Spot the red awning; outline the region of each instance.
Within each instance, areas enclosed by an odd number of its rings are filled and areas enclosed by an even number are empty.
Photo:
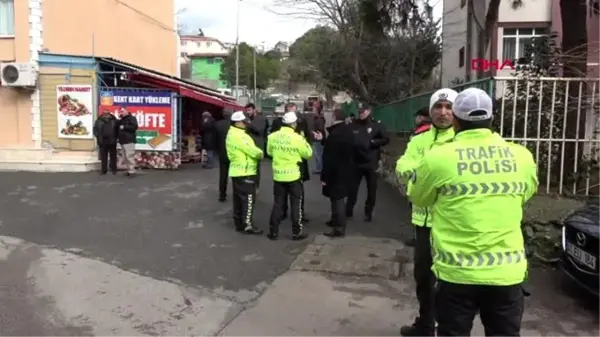
[[[231,100],[225,99],[223,95],[213,95],[209,91],[198,88],[193,88],[193,86],[181,81],[179,81],[172,79],[167,79],[149,74],[131,73],[133,74],[129,74],[129,80],[136,83],[157,88],[168,88],[186,97],[210,104],[223,108],[226,108],[236,110],[243,110],[243,107]]]
[[[218,106],[224,108],[228,108],[234,110],[243,110],[243,107],[239,105],[234,102],[230,102],[198,91],[189,89],[182,86],[180,86],[178,91],[181,95],[203,102]]]

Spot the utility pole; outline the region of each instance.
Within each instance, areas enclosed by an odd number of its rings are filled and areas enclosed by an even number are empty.
[[[242,0],[237,0],[236,15],[236,44],[235,49],[236,47],[235,72],[236,72],[235,77],[235,97],[237,101],[239,98],[239,74],[240,60],[239,43],[240,21],[240,1]]]
[[[253,50],[253,86],[254,102],[256,105],[257,101],[257,68],[256,51],[256,47],[254,47]]]

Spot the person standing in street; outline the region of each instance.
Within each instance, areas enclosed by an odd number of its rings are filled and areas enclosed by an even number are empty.
[[[283,126],[280,130],[270,134],[267,143],[267,153],[272,159],[274,187],[274,203],[270,219],[269,239],[274,240],[278,238],[280,221],[282,221],[282,213],[289,200],[292,224],[292,239],[298,241],[307,238],[307,234],[303,230],[303,216],[302,199],[304,198],[303,191],[301,165],[302,160],[308,160],[312,155],[312,150],[305,138],[298,134],[295,130],[298,119],[294,112],[288,112],[282,117]]]
[[[254,206],[256,201],[256,182],[257,168],[260,161],[263,157],[263,152],[260,148],[256,146],[252,138],[246,133],[247,118],[243,111],[237,111],[230,117],[233,124],[228,131],[226,139],[226,151],[230,163],[229,170],[229,175],[232,179],[233,191],[233,214],[234,224],[237,231],[247,234],[261,234],[264,232],[254,226],[253,221]]]
[[[324,139],[323,160],[323,167],[320,175],[323,192],[323,195],[330,199],[331,209],[331,220],[326,224],[331,227],[331,231],[323,234],[329,237],[341,237],[345,236],[347,221],[345,213],[345,202],[349,192],[349,187],[354,180],[354,137],[352,127],[344,121],[345,118],[342,109],[336,109],[333,113],[333,123],[328,129],[329,135]],[[322,135],[317,134],[316,139],[323,138]]]
[[[231,117],[229,112],[224,112],[222,118],[215,123],[215,131],[216,149],[219,165],[219,185],[218,183],[219,194],[218,198],[219,202],[225,202],[227,197],[228,174],[230,165],[226,149],[226,138],[231,122],[230,117]]]
[[[415,321],[412,325],[406,325],[401,328],[401,335],[406,336],[432,336],[435,332],[434,292],[435,276],[431,270],[432,264],[431,246],[430,242],[431,220],[430,210],[416,205],[411,205],[412,211],[412,217],[411,221],[414,226],[415,240],[413,276],[416,284],[416,294],[419,304],[419,314]],[[459,93],[451,89],[445,88],[437,91],[431,96],[429,108],[433,125],[429,130],[411,138],[404,153],[398,160],[396,164],[396,172],[401,179],[407,180],[429,150],[452,140],[454,136],[452,125],[453,116],[452,111],[452,105]]]
[[[129,176],[135,174],[136,170],[135,150],[136,134],[138,127],[137,118],[132,115],[127,109],[123,108],[120,111],[120,118],[118,121],[118,141],[121,147],[122,161],[127,170],[126,174]]]
[[[438,279],[435,300],[438,336],[470,336],[474,318],[478,313],[484,327],[486,336],[520,336],[521,322],[523,317],[525,292],[523,286],[527,273],[527,263],[521,225],[524,204],[536,193],[538,185],[536,165],[530,151],[523,146],[505,141],[502,137],[491,130],[493,115],[492,100],[485,91],[473,87],[463,91],[456,97],[453,107],[453,127],[456,133],[452,141],[429,151],[411,174],[406,193],[415,206],[431,209],[434,215],[432,228],[433,258],[433,270]]]
[[[253,140],[256,146],[263,151],[265,150],[265,143],[268,132],[268,123],[267,119],[262,116],[257,114],[256,108],[253,103],[250,103],[245,106],[245,113],[247,117],[247,131],[250,136]],[[257,169],[256,180],[256,187],[258,192],[260,185],[260,161]]]
[[[410,139],[420,134],[428,131],[432,127],[430,113],[430,108],[427,106],[423,107],[416,112],[414,122],[415,126],[411,132]],[[416,237],[414,234],[413,237],[406,241],[405,243],[407,246],[414,247],[416,243]],[[411,211],[412,214],[412,205],[410,205]]]
[[[320,174],[322,170],[323,162],[323,145],[326,132],[325,125],[326,125],[326,121],[322,110],[322,106],[317,103],[314,109],[314,115],[313,132],[321,135],[321,141],[313,137],[313,155],[315,163],[315,169],[314,174]]]
[[[377,172],[380,156],[381,148],[389,143],[389,139],[385,134],[385,130],[382,124],[371,117],[371,111],[369,107],[362,107],[359,111],[359,117],[351,123],[356,140],[356,147],[355,162],[356,166],[355,179],[351,186],[346,205],[346,216],[352,219],[360,184],[363,178],[366,180],[367,192],[367,197],[364,209],[364,220],[368,222],[372,221],[372,216],[376,201],[377,185]]]
[[[101,164],[101,174],[107,174],[109,165],[110,162],[110,169],[113,174],[117,174],[117,150],[118,130],[119,126],[116,117],[107,110],[104,110],[103,112],[94,123],[93,132],[97,142]]]
[[[209,111],[204,111],[202,118],[202,129],[201,142],[202,150],[206,152],[206,162],[203,163],[203,168],[207,169],[211,169],[213,166],[214,155],[214,151],[216,147],[216,130],[215,121],[213,117]]]

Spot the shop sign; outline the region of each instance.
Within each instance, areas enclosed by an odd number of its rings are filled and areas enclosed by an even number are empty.
[[[93,126],[94,122],[93,111],[93,89],[91,85],[56,85],[57,99],[57,113],[58,137],[62,139],[93,139]]]
[[[173,105],[174,101],[172,92],[168,91],[157,91],[134,89],[114,89],[102,91],[100,95],[100,102],[99,113],[107,109],[118,117],[120,108],[126,108],[131,114],[137,118],[138,124],[138,128],[136,140],[136,150],[143,151],[172,151],[174,139],[174,122]]]

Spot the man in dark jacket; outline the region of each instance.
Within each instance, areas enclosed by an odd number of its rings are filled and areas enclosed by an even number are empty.
[[[219,162],[219,195],[218,200],[225,203],[227,195],[228,173],[230,163],[227,156],[226,147],[225,148],[227,133],[230,126],[230,113],[224,113],[222,118],[215,123],[215,130],[216,150]]]
[[[267,119],[257,113],[255,105],[252,103],[250,103],[245,106],[245,113],[248,118],[247,131],[254,141],[257,147],[264,151],[266,148],[265,146],[268,133],[268,123]],[[258,191],[260,184],[260,161],[258,165],[258,170],[256,176],[256,187]]]
[[[377,176],[376,172],[380,156],[381,148],[389,143],[389,138],[384,134],[385,130],[382,124],[371,117],[371,111],[369,107],[362,107],[359,111],[359,116],[351,124],[355,138],[355,162],[356,166],[355,179],[351,187],[346,206],[346,217],[352,217],[361,180],[365,177],[367,188],[367,198],[364,209],[364,218],[366,222],[372,221],[372,213],[376,202],[377,184]]]
[[[202,150],[206,152],[207,157],[206,162],[203,163],[203,168],[208,169],[212,168],[213,163],[214,151],[216,147],[216,134],[215,121],[210,112],[204,112],[202,122],[202,135],[201,140]]]
[[[325,127],[326,123],[325,117],[324,117],[321,106],[317,105],[315,108],[315,113],[313,117],[314,121],[313,124],[313,132],[320,134],[322,138],[321,140],[314,139],[312,144],[313,148],[313,155],[315,162],[315,171],[312,173],[319,174],[321,173],[323,160],[322,158],[323,154],[323,147],[326,131]]]
[[[344,115],[342,109],[336,109],[333,114],[333,125],[328,128],[329,135],[324,139],[323,160],[323,166],[320,177],[323,188],[323,194],[330,199],[331,207],[331,219],[327,224],[333,229],[323,235],[331,237],[341,237],[345,235],[347,220],[345,213],[345,200],[348,196],[354,179],[353,175],[355,171],[354,164],[354,152],[355,148],[353,131],[352,126],[344,122]],[[321,135],[315,138],[321,138]]]
[[[127,176],[135,174],[136,161],[135,160],[135,152],[136,134],[138,127],[137,118],[131,115],[127,109],[123,108],[120,111],[120,119],[118,122],[118,138],[122,153],[122,160],[127,169]]]
[[[109,161],[110,159],[110,169],[113,174],[117,174],[117,149],[118,127],[118,123],[116,117],[107,110],[104,110],[102,114],[98,118],[95,123],[93,129],[93,133],[96,139],[99,150],[99,154],[101,163],[101,174],[107,174]]]

